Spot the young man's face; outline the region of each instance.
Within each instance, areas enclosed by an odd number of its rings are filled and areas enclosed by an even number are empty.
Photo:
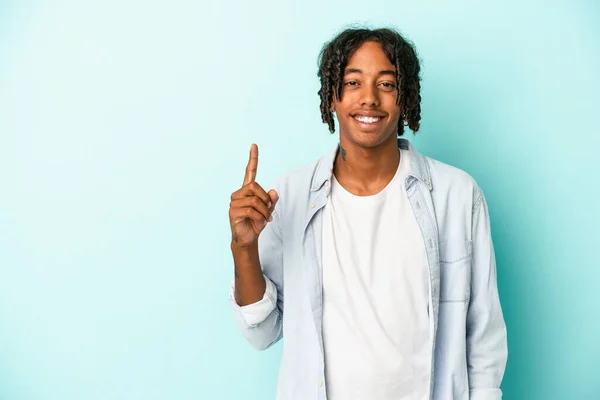
[[[376,42],[365,42],[353,55],[348,62],[345,70],[341,101],[334,98],[331,110],[335,110],[340,128],[340,134],[357,146],[371,148],[379,145],[393,136],[395,142],[397,127],[400,116],[400,106],[396,104],[398,92],[394,66],[384,53],[380,44]]]

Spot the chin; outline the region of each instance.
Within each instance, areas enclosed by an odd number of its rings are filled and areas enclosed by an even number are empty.
[[[361,147],[370,148],[375,147],[385,142],[388,138],[394,134],[388,134],[377,131],[358,131],[354,130],[344,134],[352,142]]]

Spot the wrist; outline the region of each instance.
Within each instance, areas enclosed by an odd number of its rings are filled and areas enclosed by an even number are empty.
[[[254,252],[258,250],[258,243],[259,242],[255,241],[249,244],[241,245],[232,240],[230,246],[232,252],[235,253],[249,253]]]

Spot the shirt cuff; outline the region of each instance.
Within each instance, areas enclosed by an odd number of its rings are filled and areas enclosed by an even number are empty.
[[[471,389],[469,397],[470,400],[502,400],[502,391],[499,389]]]
[[[266,284],[266,289],[262,299],[257,302],[243,306],[239,306],[235,300],[235,280],[232,280],[230,287],[230,292],[229,296],[231,301],[239,308],[242,315],[248,325],[253,327],[264,321],[275,308],[277,303],[277,291],[275,286],[271,280],[267,276],[263,274]]]

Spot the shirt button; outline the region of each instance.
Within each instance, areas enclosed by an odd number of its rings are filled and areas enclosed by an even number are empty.
[[[313,208],[315,207],[315,204],[311,204],[310,207]]]
[[[318,385],[319,383],[319,387],[323,387],[323,381],[321,380],[319,380]]]

